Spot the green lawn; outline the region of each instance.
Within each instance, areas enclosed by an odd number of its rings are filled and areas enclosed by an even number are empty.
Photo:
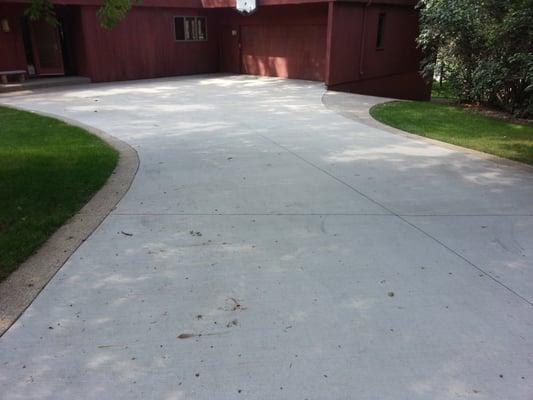
[[[497,119],[484,116],[478,113],[450,105],[432,103],[428,102],[392,102],[374,106],[370,111],[371,116],[383,123],[408,132],[449,143],[533,165],[533,127],[510,123]]]
[[[53,119],[0,106],[0,281],[4,279],[23,261],[30,255],[59,227],[82,207],[105,182],[116,166],[118,158],[118,153],[98,138],[81,129]]]

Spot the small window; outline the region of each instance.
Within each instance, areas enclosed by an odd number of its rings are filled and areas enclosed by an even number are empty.
[[[199,17],[197,18],[196,19],[196,24],[197,40],[205,40],[207,39],[206,30],[206,26],[205,17]]]
[[[203,41],[207,40],[206,17],[188,17],[174,17],[175,31],[175,40],[180,41]]]
[[[378,21],[377,38],[376,45],[377,49],[383,49],[384,47],[384,38],[385,20],[386,14],[382,13],[383,14],[379,14]]]

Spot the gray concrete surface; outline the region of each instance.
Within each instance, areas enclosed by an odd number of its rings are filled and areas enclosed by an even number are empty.
[[[138,149],[141,165],[130,191],[88,240],[75,253],[22,316],[0,340],[0,391],[3,399],[395,399],[526,399],[533,398],[533,174],[468,154],[379,130],[343,117],[322,104],[323,87],[316,83],[249,77],[203,76],[97,85],[0,100],[5,103],[66,116],[108,132]]]
[[[86,77],[76,76],[62,76],[58,77],[44,77],[25,80],[24,82],[11,82],[7,84],[0,84],[0,93],[12,93],[13,95],[17,94],[30,94],[37,90],[47,88],[55,88],[61,86],[67,86],[85,84],[90,83],[90,79]]]

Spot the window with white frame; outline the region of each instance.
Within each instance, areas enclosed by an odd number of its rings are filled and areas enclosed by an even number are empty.
[[[175,41],[203,41],[207,40],[207,36],[206,17],[198,16],[174,16],[175,34]]]

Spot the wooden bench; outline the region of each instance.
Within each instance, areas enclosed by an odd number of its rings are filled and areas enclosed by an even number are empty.
[[[25,77],[26,71],[24,70],[13,70],[11,71],[0,71],[0,79],[2,84],[8,84],[8,76],[13,75],[18,75],[19,81],[19,82],[23,82],[25,81]]]

